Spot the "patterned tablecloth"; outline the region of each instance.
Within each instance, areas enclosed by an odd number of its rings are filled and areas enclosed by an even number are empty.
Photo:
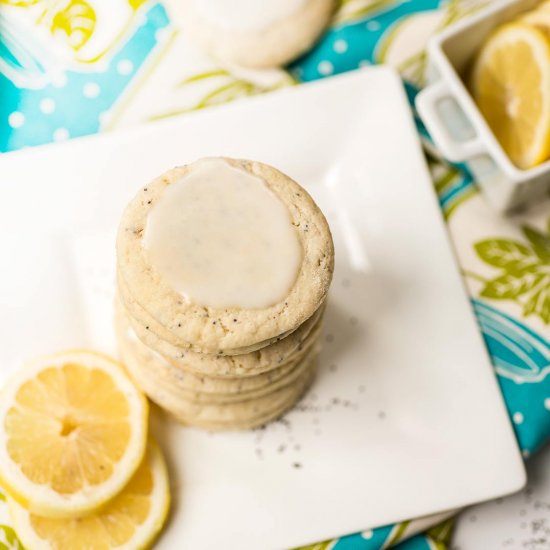
[[[427,39],[435,32],[478,9],[484,0],[342,0],[330,27],[315,48],[286,70],[252,71],[220,66],[188,43],[182,23],[170,18],[169,3],[152,0],[0,0],[0,151],[4,152],[132,125],[214,105],[378,63],[389,63],[400,70],[411,101],[423,83],[426,60],[424,49]],[[429,146],[427,154],[435,186],[479,324],[489,351],[525,459],[538,450],[550,437],[550,202],[539,204],[523,214],[503,218],[492,211],[480,195],[474,181],[463,167],[445,164]],[[453,522],[439,516],[387,526],[310,546],[310,550],[376,550],[398,544],[400,549],[446,548]],[[0,548],[20,548],[5,509],[0,509]],[[419,122],[419,132],[430,141]]]

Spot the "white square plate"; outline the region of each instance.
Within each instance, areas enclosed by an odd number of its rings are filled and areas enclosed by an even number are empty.
[[[337,259],[317,382],[296,409],[261,431],[211,434],[156,418],[155,429],[170,461],[175,511],[158,548],[266,550],[298,545],[476,502],[519,490],[525,481],[524,468],[492,369],[455,264],[401,83],[392,69],[376,68],[123,132],[3,156],[0,160],[0,251],[1,363],[4,376],[27,358],[64,347],[86,346],[114,353],[111,317],[114,276],[114,237],[121,210],[139,186],[166,169],[206,155],[224,155],[262,160],[281,168],[304,185],[324,209],[334,233]]]

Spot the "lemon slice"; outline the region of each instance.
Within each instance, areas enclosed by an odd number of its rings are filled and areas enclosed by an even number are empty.
[[[25,547],[34,550],[133,550],[147,548],[160,531],[167,516],[170,500],[168,479],[164,461],[157,445],[150,442],[146,455],[138,469],[126,487],[100,511],[82,518],[68,519],[43,518],[32,514],[11,498],[7,499],[16,533]]]
[[[109,500],[125,486],[141,462],[146,447],[148,411],[147,401],[131,382],[117,363],[102,355],[84,351],[73,351],[59,354],[37,360],[16,373],[0,395],[0,479],[9,494],[34,513],[50,517],[75,517],[95,510]]]
[[[550,155],[550,44],[541,31],[523,23],[511,23],[502,26],[492,34],[482,49],[474,67],[472,78],[472,91],[479,108],[505,151],[513,162],[520,168],[527,169],[545,160]]]

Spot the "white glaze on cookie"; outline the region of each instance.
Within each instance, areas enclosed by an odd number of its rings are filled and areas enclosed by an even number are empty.
[[[287,209],[283,203],[265,184],[263,180],[220,159],[209,158],[196,163],[190,173],[168,186],[147,217],[143,240],[143,245],[151,265],[161,274],[172,288],[192,303],[218,308],[235,307],[250,309],[266,308],[284,299],[295,282],[302,260],[301,245]]]
[[[279,21],[290,17],[303,7],[307,0],[193,0],[194,8],[199,16],[222,29],[231,30],[262,30]]]

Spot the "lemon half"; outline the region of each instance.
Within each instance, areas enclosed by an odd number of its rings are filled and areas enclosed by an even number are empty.
[[[499,142],[514,164],[523,169],[528,169],[546,160],[550,154],[550,44],[543,33],[538,29],[523,23],[510,23],[504,25],[491,35],[483,47],[475,64],[472,76],[472,92],[481,111]]]

